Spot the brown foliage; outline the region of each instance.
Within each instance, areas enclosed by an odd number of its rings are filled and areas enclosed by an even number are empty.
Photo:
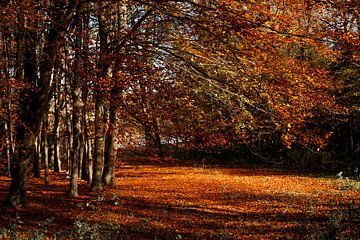
[[[81,182],[79,186],[80,198],[69,198],[66,192],[68,183],[64,174],[51,173],[52,185],[47,187],[42,184],[41,180],[32,178],[28,191],[28,204],[16,210],[20,219],[14,220],[12,209],[2,214],[1,227],[9,227],[11,222],[17,221],[17,228],[21,236],[29,235],[30,230],[39,229],[39,223],[50,218],[54,218],[46,233],[50,238],[56,232],[69,230],[77,220],[94,226],[99,223],[101,229],[106,229],[110,239],[162,239],[175,238],[180,236],[184,239],[223,239],[277,239],[282,238],[299,239],[326,236],[333,231],[345,238],[355,238],[359,236],[359,207],[360,195],[358,191],[345,188],[345,184],[339,180],[291,175],[285,172],[262,169],[251,169],[224,167],[217,167],[209,165],[180,165],[155,162],[148,158],[133,158],[124,163],[118,172],[117,185],[100,194],[90,193],[85,182]],[[4,197],[9,181],[8,177],[0,177],[0,197]]]

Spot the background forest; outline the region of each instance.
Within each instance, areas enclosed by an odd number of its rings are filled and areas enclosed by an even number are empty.
[[[43,168],[47,185],[49,169],[59,172],[66,169],[70,176],[70,196],[78,196],[78,179],[86,179],[91,185],[91,191],[100,192],[103,186],[115,184],[115,167],[122,154],[140,147],[145,154],[164,159],[171,157],[186,159],[216,160],[222,163],[270,164],[278,167],[332,172],[345,171],[352,172],[360,163],[360,81],[360,12],[358,0],[320,0],[316,1],[298,0],[243,1],[225,0],[204,1],[200,0],[147,1],[137,0],[107,1],[85,0],[3,0],[0,4],[0,172],[11,175],[11,184],[5,204],[18,207],[25,198],[29,172],[38,178]]]

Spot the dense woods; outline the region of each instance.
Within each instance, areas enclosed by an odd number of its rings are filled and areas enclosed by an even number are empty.
[[[1,172],[12,177],[6,201],[6,206],[19,206],[25,199],[29,174],[39,178],[44,173],[45,184],[50,184],[49,169],[56,172],[67,171],[70,177],[69,195],[78,197],[78,183],[81,178],[87,181],[92,192],[101,192],[103,187],[115,185],[115,167],[121,154],[126,154],[124,150],[139,147],[155,157],[216,158],[221,162],[232,161],[253,164],[272,164],[284,168],[291,167],[304,170],[312,168],[323,171],[337,171],[359,167],[360,151],[359,73],[360,53],[360,4],[358,0],[340,1],[273,0],[269,1],[204,1],[200,0],[158,1],[125,0],[119,1],[64,0],[57,1],[29,0],[1,0],[0,23],[0,156]]]

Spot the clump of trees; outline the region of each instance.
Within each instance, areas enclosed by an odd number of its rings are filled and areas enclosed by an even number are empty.
[[[35,177],[40,177],[40,165],[45,169],[45,184],[49,184],[48,172],[50,168],[60,172],[65,167],[70,173],[70,195],[76,197],[78,178],[87,179],[93,191],[101,191],[103,186],[115,184],[116,148],[134,138],[143,138],[147,146],[155,148],[160,157],[165,154],[163,142],[201,149],[226,149],[247,146],[262,153],[276,150],[275,159],[279,156],[278,151],[298,145],[315,150],[338,151],[332,155],[345,154],[349,162],[357,158],[360,152],[359,127],[359,9],[356,1],[307,1],[303,0],[281,1],[207,1],[197,0],[175,1],[147,1],[135,0],[113,1],[71,0],[64,1],[7,0],[1,2],[0,40],[0,104],[1,162],[12,178],[6,205],[17,206],[25,199],[26,187],[31,166]]]

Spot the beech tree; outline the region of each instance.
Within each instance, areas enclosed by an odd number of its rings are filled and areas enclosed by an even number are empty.
[[[16,16],[17,25],[16,36],[18,48],[17,49],[17,62],[16,71],[18,74],[17,78],[26,86],[19,92],[19,120],[16,126],[16,150],[13,156],[12,180],[7,199],[7,204],[13,206],[19,205],[24,198],[28,179],[28,171],[35,142],[36,137],[39,133],[42,120],[48,108],[50,84],[52,72],[59,45],[66,31],[76,7],[76,1],[70,1],[67,3],[58,2],[50,5],[45,9],[35,1],[21,1],[22,6],[16,8],[10,3],[5,7]],[[40,15],[38,8],[45,10],[51,23],[45,34],[41,54],[35,51],[36,42],[33,29],[36,29],[36,22]],[[28,8],[27,12],[21,11]],[[37,74],[37,62],[39,71]]]
[[[129,131],[141,132],[148,145],[156,148],[159,156],[164,155],[162,143],[165,138],[191,142],[198,147],[209,147],[242,144],[252,145],[258,141],[276,141],[290,148],[296,142],[316,149],[324,146],[333,134],[331,128],[336,114],[345,110],[336,99],[339,89],[335,82],[351,87],[352,98],[357,95],[358,56],[359,14],[354,1],[306,1],[302,0],[244,1],[203,1],[199,0],[173,1],[145,1],[139,0],[115,1],[42,1],[24,0],[19,1],[2,1],[1,6],[1,23],[0,115],[1,149],[4,153],[12,179],[6,203],[11,206],[18,206],[24,200],[29,170],[32,163],[34,175],[39,176],[43,164],[48,177],[48,166],[53,166],[55,171],[67,170],[70,176],[70,195],[76,198],[78,177],[88,180],[92,192],[102,191],[103,185],[115,185],[116,141]],[[120,122],[124,125],[137,127],[129,129],[117,129]],[[347,108],[356,106],[347,100]],[[348,96],[343,92],[343,99]]]

